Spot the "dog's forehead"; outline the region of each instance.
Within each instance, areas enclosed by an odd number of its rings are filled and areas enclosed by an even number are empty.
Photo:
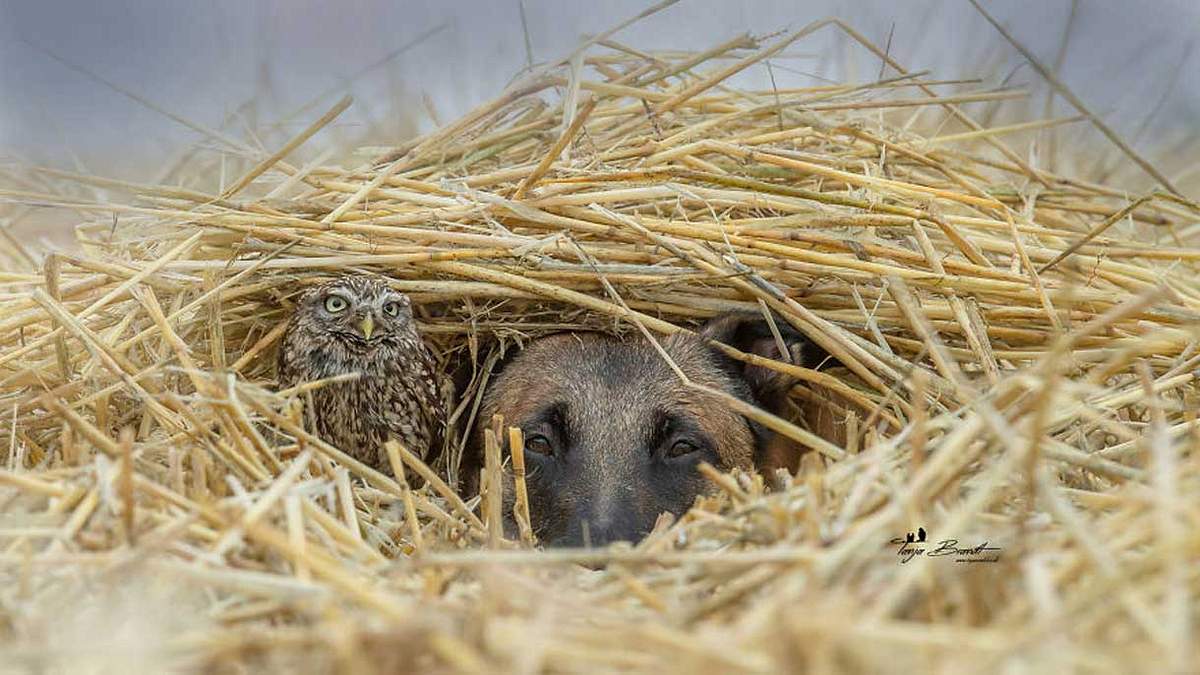
[[[567,334],[542,338],[526,348],[502,372],[493,389],[496,405],[519,417],[531,416],[551,404],[562,404],[569,416],[578,422],[592,424],[603,418],[609,423],[642,424],[663,412],[692,411],[698,413],[704,410],[712,395],[689,383],[737,394],[737,384],[719,364],[717,356],[697,340],[665,342],[662,353],[644,340],[622,341],[599,334]],[[679,377],[680,372],[687,378],[687,383]]]
[[[627,375],[631,373],[672,373],[677,380],[674,365],[686,374],[715,368],[719,356],[694,334],[681,333],[665,338],[656,338],[659,349],[640,337],[621,339],[601,333],[566,333],[547,336],[534,341],[517,356],[515,361],[525,360],[546,363],[552,362],[561,367],[593,372],[607,376]]]
[[[524,378],[543,380],[548,384],[555,384],[566,393],[576,392],[580,395],[598,390],[625,389],[637,381],[657,380],[671,372],[666,363],[643,344],[619,340],[600,334],[553,335],[534,342],[515,358],[509,368]]]

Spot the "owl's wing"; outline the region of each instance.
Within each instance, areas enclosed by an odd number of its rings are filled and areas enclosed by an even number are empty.
[[[296,367],[296,361],[301,355],[297,354],[292,338],[294,326],[289,325],[283,334],[278,346],[276,358],[276,378],[280,389],[291,387],[298,383],[300,377]]]
[[[431,462],[439,458],[444,451],[445,440],[450,436],[448,428],[449,409],[452,405],[453,388],[448,381],[438,370],[430,354],[426,352],[422,361],[421,378],[428,395],[429,405],[425,406],[428,427],[430,431],[430,443],[427,461]]]

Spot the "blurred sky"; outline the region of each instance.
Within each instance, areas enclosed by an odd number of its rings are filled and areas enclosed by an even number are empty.
[[[0,1],[0,159],[68,166],[73,152],[90,172],[146,180],[176,151],[198,138],[197,134],[38,51],[49,50],[200,124],[217,127],[229,112],[261,91],[260,123],[277,119],[321,92],[336,91],[317,109],[292,124],[296,132],[345,91],[347,78],[430,29],[445,24],[443,31],[353,84],[357,102],[332,133],[346,133],[374,121],[380,144],[395,142],[414,128],[389,110],[416,110],[418,127],[432,126],[421,97],[427,96],[443,122],[496,95],[526,60],[519,0],[348,0],[196,0]],[[615,36],[637,48],[705,48],[743,32],[766,34],[828,16],[840,16],[882,46],[892,30],[891,53],[911,69],[933,69],[933,77],[990,76],[990,81],[1042,86],[1039,78],[966,1],[685,0]],[[1157,108],[1139,147],[1156,137],[1200,128],[1200,50],[1190,50],[1200,31],[1200,3],[1196,0],[1086,0],[1080,2],[1061,77],[1104,118],[1132,137]],[[649,5],[649,0],[523,0],[534,60],[562,57],[586,33],[600,32]],[[868,81],[877,78],[880,63],[827,29],[794,45],[790,57],[773,60],[780,86],[815,84],[822,77]],[[1054,61],[1071,6],[1069,0],[985,0],[986,7],[1047,63]],[[248,123],[237,119],[227,130],[240,135]],[[767,82],[761,66],[745,76]],[[1060,100],[1058,115],[1069,111]]]

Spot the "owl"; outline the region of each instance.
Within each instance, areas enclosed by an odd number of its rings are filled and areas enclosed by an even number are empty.
[[[340,277],[304,293],[284,332],[278,352],[278,375],[281,388],[346,374],[359,373],[358,379],[327,384],[313,391],[310,415],[317,436],[376,469],[390,474],[385,442],[393,438],[429,462],[440,452],[447,427],[443,380],[437,374],[433,358],[417,332],[409,297],[391,288],[383,278],[363,274]]]

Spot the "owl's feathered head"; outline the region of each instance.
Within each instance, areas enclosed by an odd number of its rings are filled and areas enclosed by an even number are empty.
[[[375,344],[393,342],[415,336],[415,326],[410,299],[404,294],[391,288],[382,277],[366,275],[352,275],[338,278],[311,289],[301,296],[297,313],[309,326],[353,346],[367,347]]]

